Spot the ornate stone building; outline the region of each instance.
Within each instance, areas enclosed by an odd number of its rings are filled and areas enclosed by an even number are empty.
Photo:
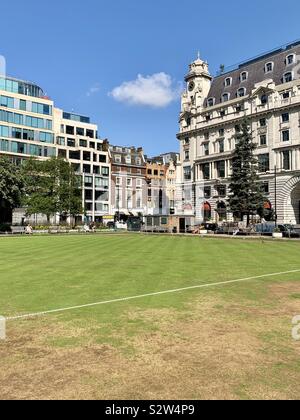
[[[256,153],[259,159],[260,175],[268,200],[265,205],[267,210],[277,211],[278,221],[284,223],[300,224],[300,48],[300,41],[280,48],[245,62],[228,70],[224,69],[214,78],[210,75],[208,64],[199,58],[190,65],[189,72],[185,78],[187,88],[182,97],[179,140],[182,165],[182,176],[181,195],[178,200],[183,203],[181,215],[192,218],[189,222],[197,224],[207,220],[219,221],[224,219],[231,220],[232,216],[227,208],[228,186],[228,179],[231,173],[231,165],[235,144],[235,135],[244,116],[249,117],[254,140],[258,146]]]

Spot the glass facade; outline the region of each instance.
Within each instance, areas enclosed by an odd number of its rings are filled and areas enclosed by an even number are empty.
[[[30,96],[40,98],[44,96],[44,93],[42,89],[36,85],[29,82],[27,82],[11,78],[8,78],[0,77],[0,90]]]
[[[52,115],[52,106],[45,104],[23,100],[19,100],[19,99],[1,95],[0,98],[0,106],[12,109],[20,110],[45,115]]]
[[[75,121],[89,124],[90,123],[90,119],[91,118],[82,116],[75,114],[73,114],[65,112],[63,114],[63,119],[71,120]]]

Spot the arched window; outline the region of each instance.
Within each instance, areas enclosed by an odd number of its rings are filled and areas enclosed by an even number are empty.
[[[240,80],[241,82],[249,80],[248,79],[248,72],[244,71],[246,72],[242,72],[240,75]]]
[[[210,107],[214,106],[215,104],[215,98],[208,98],[207,102],[207,106]]]
[[[296,60],[296,58],[295,54],[291,54],[287,56],[285,62],[286,66],[288,66],[294,64]]]
[[[211,206],[208,201],[203,204],[203,209],[202,207],[203,213],[203,217],[205,222],[206,222],[211,219],[212,215]]]
[[[232,79],[233,78],[229,77],[225,79],[224,83],[225,87],[228,87],[232,85]]]
[[[282,81],[284,83],[288,83],[292,81],[293,81],[293,74],[292,72],[288,72],[284,74]]]
[[[246,88],[241,88],[239,89],[238,89],[237,93],[237,97],[244,97],[246,94]]]
[[[274,67],[274,63],[272,62],[270,62],[266,64],[265,67],[265,73],[269,73],[273,72]]]
[[[222,102],[226,102],[230,100],[230,93],[224,93],[222,96]]]

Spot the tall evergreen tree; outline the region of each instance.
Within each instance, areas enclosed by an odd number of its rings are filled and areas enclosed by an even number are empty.
[[[254,153],[257,147],[257,146],[253,141],[252,133],[250,129],[250,123],[248,119],[244,118],[240,127],[240,131],[235,135],[236,146],[233,158],[232,169],[232,175],[230,181],[229,192],[229,207],[236,218],[240,218],[242,220],[244,216],[247,216],[247,226],[250,222],[250,216],[257,213],[263,207],[266,200],[259,180],[258,171],[258,160]]]
[[[15,165],[12,161],[5,157],[0,157],[0,222],[11,222],[11,214],[13,209],[21,205],[23,192],[24,182],[21,171],[19,166]]]

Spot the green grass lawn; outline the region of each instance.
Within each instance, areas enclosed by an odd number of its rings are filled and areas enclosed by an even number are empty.
[[[8,340],[0,344],[0,352],[3,368],[0,374],[0,385],[5,398],[274,398],[300,398],[300,347],[291,338],[291,319],[300,312],[300,272],[240,283],[146,298],[83,309],[22,321],[9,321],[7,328]],[[183,237],[125,235],[0,238],[0,315],[9,316],[49,310],[203,284],[300,269],[300,242],[289,242],[212,239]],[[15,379],[12,372],[17,372]]]

